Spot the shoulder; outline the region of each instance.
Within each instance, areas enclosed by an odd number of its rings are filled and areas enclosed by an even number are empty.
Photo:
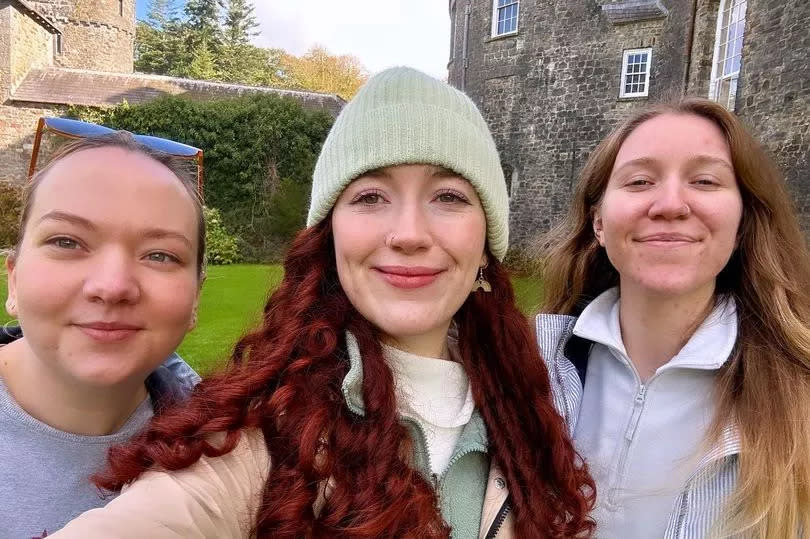
[[[22,331],[20,326],[14,325],[4,325],[0,327],[0,346],[13,342],[22,337]]]
[[[270,469],[270,460],[261,430],[241,430],[239,442],[231,452],[217,457],[203,457],[193,465],[180,471],[154,470],[144,474],[104,508],[88,511],[52,536],[63,538],[107,537],[130,538],[150,537],[163,538],[248,537],[254,524]],[[209,442],[215,446],[224,442],[224,434],[212,435]]]
[[[155,405],[156,413],[168,405],[184,400],[190,395],[196,385],[202,379],[177,353],[173,353],[146,378],[146,386]]]
[[[577,318],[573,316],[552,314],[538,314],[535,318],[535,331],[538,344],[545,361],[548,364],[554,361],[557,355],[561,354],[563,347],[572,334]]]

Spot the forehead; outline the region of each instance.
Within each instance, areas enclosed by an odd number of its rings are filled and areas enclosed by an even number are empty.
[[[73,153],[54,163],[40,180],[34,195],[29,222],[35,222],[38,217],[52,211],[63,211],[73,213],[104,226],[151,227],[159,226],[185,229],[190,225],[192,230],[196,229],[196,208],[191,196],[174,173],[162,164],[146,155],[115,147],[106,147],[83,150]]]
[[[620,147],[614,166],[626,161],[643,157],[651,157],[665,159],[673,159],[684,158],[701,154],[730,159],[729,145],[719,126],[709,119],[693,114],[681,114],[667,113],[656,116],[642,123],[631,132]]]

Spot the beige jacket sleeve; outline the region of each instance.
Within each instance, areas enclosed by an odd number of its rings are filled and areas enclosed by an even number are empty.
[[[261,431],[244,431],[236,449],[222,457],[212,458],[203,457],[191,467],[175,472],[151,471],[144,474],[105,507],[88,511],[71,522],[63,529],[49,536],[59,539],[114,538],[249,538],[270,466],[268,454]]]

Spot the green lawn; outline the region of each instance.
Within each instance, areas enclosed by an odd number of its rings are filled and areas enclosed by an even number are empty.
[[[209,266],[208,276],[203,288],[197,328],[186,337],[179,349],[179,353],[197,370],[204,373],[226,360],[235,341],[248,329],[258,324],[261,311],[270,290],[280,282],[283,270],[277,265],[233,265],[229,266]],[[515,277],[513,282],[518,300],[522,310],[527,313],[533,312],[540,298],[541,287],[538,281],[523,277]],[[0,273],[0,306],[4,306],[6,297],[5,270]],[[0,313],[0,324],[10,320],[4,309]]]

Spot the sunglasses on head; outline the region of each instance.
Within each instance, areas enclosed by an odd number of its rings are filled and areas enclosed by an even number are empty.
[[[62,136],[73,139],[87,138],[112,133],[116,130],[101,125],[72,119],[49,117],[41,117],[38,122],[28,174],[29,181],[36,170],[37,163],[42,136],[45,131],[53,132]],[[197,165],[197,186],[198,192],[202,197],[203,169],[203,151],[195,147],[167,139],[148,135],[134,134],[135,140],[148,147],[179,158],[195,160]]]

